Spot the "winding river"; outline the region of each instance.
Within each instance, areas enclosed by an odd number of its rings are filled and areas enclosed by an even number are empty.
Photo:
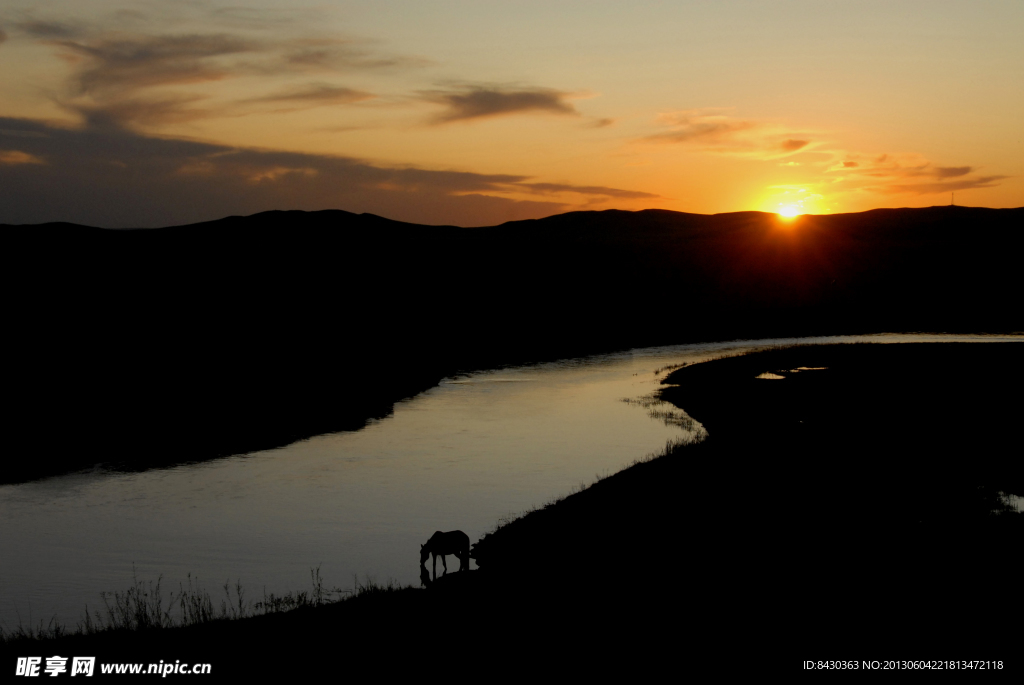
[[[143,473],[83,472],[0,489],[0,626],[9,629],[55,618],[73,626],[85,612],[102,606],[99,593],[161,578],[165,593],[191,578],[219,599],[225,581],[240,582],[251,599],[310,588],[310,570],[317,566],[327,586],[351,588],[356,577],[418,585],[418,546],[436,530],[462,529],[475,541],[504,518],[541,505],[662,449],[668,441],[691,440],[703,430],[673,408],[634,401],[655,392],[667,366],[781,344],[825,342],[1024,341],[1024,335],[994,336],[886,334],[881,335],[723,342],[664,347],[480,373],[443,381],[439,386],[396,405],[393,415],[357,431],[318,436],[283,448]]]

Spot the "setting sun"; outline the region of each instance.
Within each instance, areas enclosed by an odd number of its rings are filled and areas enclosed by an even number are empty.
[[[795,206],[782,206],[777,213],[782,217],[787,219],[796,217],[802,213],[801,209]]]

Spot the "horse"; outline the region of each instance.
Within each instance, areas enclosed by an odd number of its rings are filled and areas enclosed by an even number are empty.
[[[425,562],[428,556],[433,555],[433,573],[436,578],[436,562],[437,556],[441,555],[444,572],[447,574],[446,555],[451,554],[455,555],[460,561],[459,571],[469,570],[469,558],[470,543],[468,535],[459,530],[447,532],[436,531],[426,543],[420,546],[420,566],[425,568]]]

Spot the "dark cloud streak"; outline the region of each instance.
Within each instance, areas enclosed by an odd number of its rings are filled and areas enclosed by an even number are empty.
[[[86,32],[82,25],[56,21],[36,20],[30,20],[16,24],[17,28],[34,38],[47,39],[68,39],[80,37]]]
[[[918,195],[944,193],[965,190],[997,187],[999,181],[1006,180],[1009,176],[997,175],[966,179],[956,181],[943,181],[923,183],[897,183],[871,188],[870,190],[886,194],[901,194],[905,193]]]
[[[440,124],[458,121],[465,121],[502,116],[527,113],[538,113],[573,116],[579,116],[579,112],[566,101],[572,94],[567,92],[542,88],[509,88],[498,86],[465,86],[454,89],[422,91],[423,100],[445,106],[447,110],[432,118],[433,123]]]
[[[78,94],[94,94],[105,91],[124,92],[152,86],[175,85],[225,79],[232,71],[226,66],[213,63],[212,58],[259,52],[262,47],[257,41],[247,40],[224,34],[199,35],[200,34],[174,36],[144,36],[127,39],[108,39],[89,42],[62,40],[53,43],[70,53],[86,59],[85,64],[73,78]]]
[[[788,139],[783,141],[780,147],[783,151],[790,152],[795,152],[807,146],[810,141],[806,140]]]
[[[623,199],[655,199],[661,197],[650,193],[599,186],[581,186],[569,184],[543,183],[520,183],[519,186],[533,193],[540,194],[575,193],[593,196],[602,196]]]
[[[969,166],[965,166],[961,167],[935,167],[934,172],[935,176],[941,179],[958,177],[966,175],[972,172],[973,168]]]
[[[261,103],[288,103],[307,104],[313,106],[341,104],[348,104],[375,98],[373,94],[367,92],[329,84],[317,83],[264,96],[248,99],[242,102]]]

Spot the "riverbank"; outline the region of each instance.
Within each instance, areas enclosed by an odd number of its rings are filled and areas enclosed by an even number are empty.
[[[848,659],[891,653],[896,658],[985,658],[995,652],[1011,658],[1019,652],[1024,604],[1019,572],[1024,560],[1024,516],[1007,507],[1007,494],[1024,495],[1024,464],[1020,458],[1021,400],[1018,389],[1024,380],[1021,346],[1007,345],[936,344],[806,346],[772,350],[682,368],[667,376],[661,395],[706,425],[719,454],[707,477],[730,495],[718,509],[717,539],[745,552],[724,557],[748,569],[745,580],[767,625],[784,628],[792,654],[801,659]]]
[[[535,668],[550,661],[577,672],[616,667],[652,668],[691,659],[746,659],[753,673],[764,667],[796,669],[804,659],[1013,659],[1021,637],[1019,571],[1024,538],[1024,517],[1002,507],[999,493],[1021,493],[1015,440],[1020,428],[1020,400],[1007,392],[1024,382],[1024,366],[1015,343],[806,346],[773,350],[683,367],[668,376],[662,395],[708,427],[709,438],[700,444],[673,447],[657,458],[638,463],[564,499],[510,522],[478,541],[473,552],[480,570],[447,575],[428,588],[390,588],[333,604],[235,621],[216,621],[188,628],[100,634],[4,645],[5,663],[28,653],[95,654],[110,662],[210,662],[219,673],[270,672],[310,675],[372,665],[413,675],[445,652],[478,677]]]

